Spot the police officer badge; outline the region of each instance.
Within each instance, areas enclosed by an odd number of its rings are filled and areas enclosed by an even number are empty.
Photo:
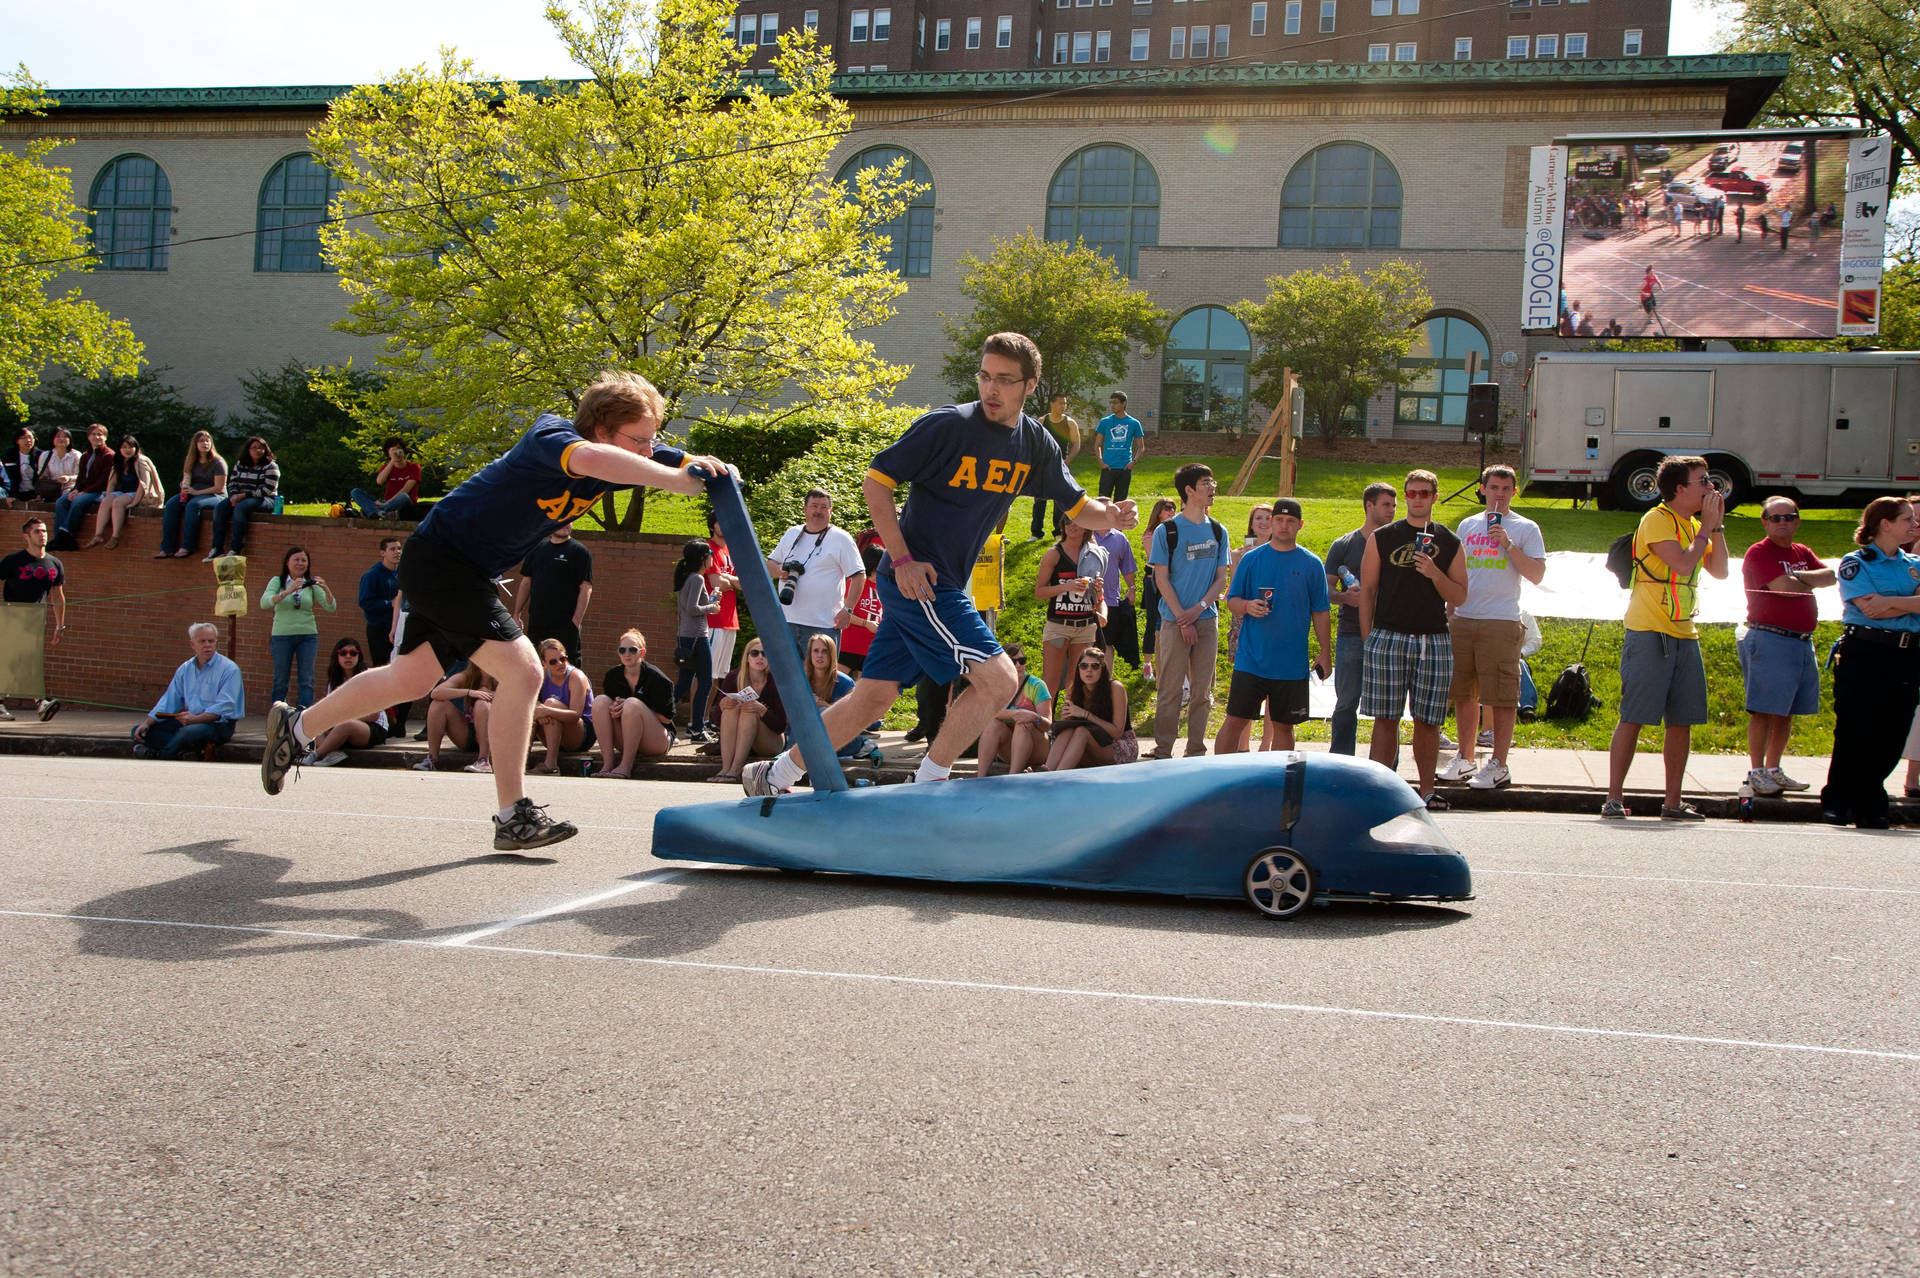
[[[1842,579],[1852,581],[1858,574],[1861,566],[1858,560],[1850,556],[1844,559],[1838,571]]]

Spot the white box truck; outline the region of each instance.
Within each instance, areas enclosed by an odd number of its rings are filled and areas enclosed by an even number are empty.
[[[1654,477],[1662,456],[1695,454],[1707,458],[1715,482],[1737,503],[1774,491],[1826,497],[1854,490],[1907,492],[1920,486],[1920,352],[1751,353],[1727,350],[1700,352],[1548,352],[1537,355],[1529,384],[1525,468],[1530,492],[1592,497],[1608,507],[1642,510],[1658,501]]]

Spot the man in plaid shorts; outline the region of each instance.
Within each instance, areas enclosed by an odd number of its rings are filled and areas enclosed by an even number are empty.
[[[1465,558],[1455,534],[1429,519],[1439,486],[1436,474],[1414,469],[1404,481],[1406,516],[1373,532],[1363,558],[1358,612],[1365,648],[1361,713],[1373,718],[1369,757],[1391,768],[1397,752],[1402,705],[1408,706],[1413,719],[1412,751],[1418,774],[1418,791],[1431,810],[1449,806],[1434,793],[1440,729],[1447,712],[1453,666],[1446,608],[1464,603],[1469,589]]]

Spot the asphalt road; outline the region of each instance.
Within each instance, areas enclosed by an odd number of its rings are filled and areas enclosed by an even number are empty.
[[[1920,842],[1911,834],[1502,814],[1442,818],[1474,864],[1479,899],[1462,906],[1336,906],[1278,925],[1239,905],[673,868],[647,854],[653,805],[727,797],[721,787],[550,779],[535,794],[584,827],[550,864],[491,857],[486,777],[312,769],[274,801],[245,768],[1,757],[0,1057],[8,1087],[0,1140],[0,1269],[9,1274],[1676,1274],[1887,1274],[1920,1272]]]

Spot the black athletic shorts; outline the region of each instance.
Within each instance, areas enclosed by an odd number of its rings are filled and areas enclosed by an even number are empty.
[[[1237,669],[1232,672],[1225,714],[1232,717],[1251,721],[1269,717],[1278,723],[1299,724],[1309,718],[1308,682],[1306,678],[1291,680],[1272,680]]]
[[[490,576],[460,553],[415,535],[405,543],[399,575],[407,611],[396,655],[403,655],[430,643],[443,671],[468,658],[487,641],[511,642],[524,637]]]

